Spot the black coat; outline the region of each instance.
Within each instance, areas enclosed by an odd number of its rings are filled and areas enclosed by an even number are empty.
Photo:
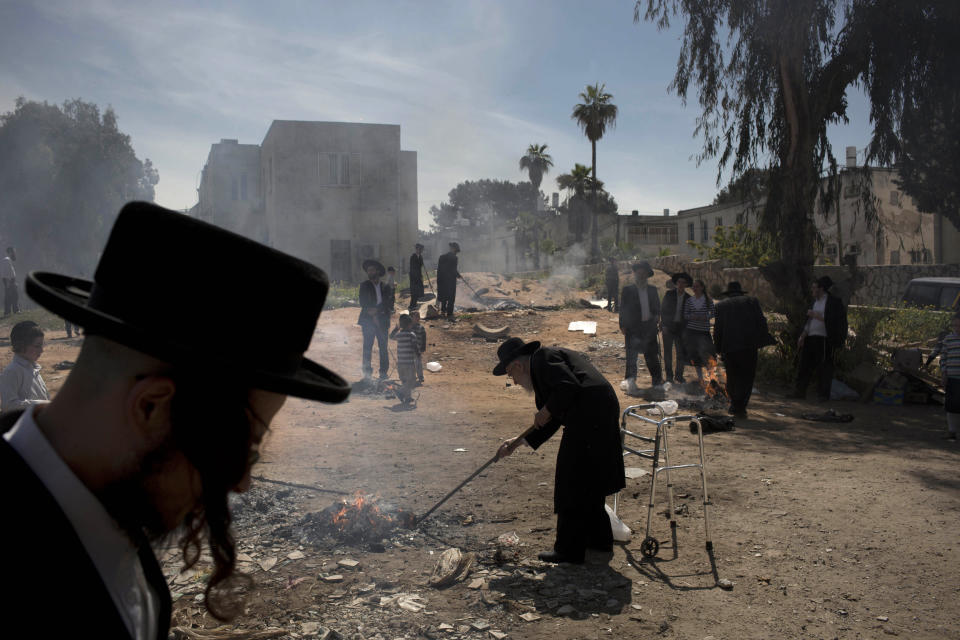
[[[716,306],[716,316],[714,328],[714,345],[719,353],[729,353],[749,349],[757,349],[760,345],[760,341],[768,335],[768,327],[758,300],[754,297],[745,295],[734,295],[719,302]]]
[[[620,408],[616,394],[608,381],[587,360],[583,354],[562,348],[542,347],[531,356],[531,373],[537,409],[547,407],[552,416],[551,421],[525,438],[534,450],[555,434],[560,427],[564,427],[557,458],[554,499],[555,511],[592,497],[611,495],[625,487],[625,476],[619,428]]]
[[[684,323],[683,319],[682,308],[686,301],[691,297],[688,293],[684,292],[679,302],[681,309],[680,319],[675,321],[675,317],[678,300],[678,292],[675,288],[667,291],[664,295],[661,306],[660,314],[661,320],[661,326],[664,332],[668,332],[680,337],[682,333]]]
[[[455,298],[456,288],[456,280],[459,275],[458,270],[458,259],[457,254],[451,251],[440,256],[438,261],[437,278],[437,296],[441,299],[451,299]]]
[[[636,335],[655,335],[660,313],[660,300],[656,287],[648,284],[647,291],[650,317],[645,323],[642,319],[642,310],[639,295],[639,290],[635,284],[630,284],[622,288],[620,303],[619,326],[626,333]]]
[[[424,293],[423,270],[424,261],[421,255],[415,253],[411,255],[409,262],[409,273],[411,296],[421,297]]]
[[[130,638],[126,626],[96,568],[69,521],[53,497],[21,457],[4,439],[0,437],[0,486],[4,487],[1,507],[7,518],[0,530],[0,548],[4,549],[4,572],[9,584],[0,608],[4,615],[4,636],[12,638],[73,638],[87,635],[111,640]],[[166,583],[149,545],[144,544],[140,556],[145,576],[159,597],[158,640],[167,639],[171,613],[171,599]]]
[[[382,302],[378,305],[375,287],[372,281],[366,280],[359,285],[358,297],[361,310],[356,324],[363,324],[374,322],[384,330],[389,329],[390,317],[394,310],[394,289],[382,281],[377,284],[381,287],[381,298]],[[376,310],[375,316],[371,316],[368,311],[371,307]]]
[[[843,347],[847,337],[848,330],[847,311],[841,299],[828,293],[824,314],[824,323],[826,327],[827,334],[826,343],[828,348],[835,349]]]

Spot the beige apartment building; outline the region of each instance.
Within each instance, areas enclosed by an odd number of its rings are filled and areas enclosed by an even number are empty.
[[[372,257],[403,272],[417,237],[417,152],[401,150],[400,125],[275,120],[259,146],[226,139],[212,145],[198,191],[199,201],[194,209],[196,216],[311,262],[324,269],[333,281],[354,282],[362,278],[361,262]]]

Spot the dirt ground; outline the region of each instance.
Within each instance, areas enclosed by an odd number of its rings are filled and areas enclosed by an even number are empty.
[[[706,639],[793,638],[957,638],[958,560],[958,448],[943,439],[943,409],[935,406],[886,407],[852,402],[821,404],[784,400],[783,391],[758,380],[748,419],[737,421],[736,430],[705,436],[711,552],[706,550],[701,488],[696,471],[676,471],[671,475],[679,508],[676,548],[671,540],[664,492],[659,492],[651,533],[661,544],[655,560],[642,556],[650,476],[629,479],[619,498],[618,514],[635,533],[610,556],[589,557],[586,565],[545,565],[535,557],[553,541],[552,480],[559,435],[536,452],[524,448],[488,468],[416,530],[399,528],[373,545],[310,539],[309,516],[360,490],[384,504],[422,514],[494,453],[500,441],[521,432],[533,420],[533,397],[491,373],[497,345],[472,336],[474,322],[511,328],[511,334],[585,352],[618,390],[622,408],[640,402],[619,392],[625,360],[615,315],[599,309],[481,311],[454,322],[428,321],[427,360],[441,363],[442,371],[427,375],[415,408],[407,411],[394,397],[354,394],[346,404],[328,405],[289,399],[265,442],[253,489],[236,501],[240,564],[255,580],[246,613],[224,630],[277,630],[280,638],[524,638],[533,640],[613,637]],[[358,380],[361,341],[356,308],[324,311],[308,355],[353,380]],[[210,628],[218,626],[199,605],[206,567],[180,575],[173,551],[161,552],[175,598],[174,624]],[[426,584],[441,553],[450,546],[477,555],[467,577],[440,590]],[[80,342],[53,330],[41,361],[48,386],[55,392],[66,373],[52,368],[56,362],[74,359]],[[670,430],[671,463],[695,462],[697,447],[684,422]],[[850,423],[810,422],[799,415],[828,408],[856,416]],[[597,336],[566,331],[573,320],[596,320]],[[533,284],[522,304],[551,304],[540,285]],[[649,462],[628,457],[627,466],[649,471]]]

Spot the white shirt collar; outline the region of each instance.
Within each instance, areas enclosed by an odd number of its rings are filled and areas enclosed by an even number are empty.
[[[144,575],[137,549],[100,502],[76,476],[51,445],[36,423],[34,413],[38,408],[26,410],[14,427],[4,437],[23,459],[55,499],[73,527],[108,590],[132,637],[137,639],[152,640],[156,637],[159,599],[150,587]]]

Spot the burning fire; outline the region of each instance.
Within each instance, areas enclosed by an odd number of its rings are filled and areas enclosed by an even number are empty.
[[[725,377],[719,366],[718,360],[710,356],[703,370],[704,375],[700,382],[706,395],[711,398],[726,398],[727,396],[725,389]]]
[[[378,503],[378,498],[358,490],[351,500],[343,499],[325,510],[329,515],[328,526],[337,532],[339,538],[361,541],[379,540],[398,526],[411,526],[415,518],[412,513],[401,510],[382,508]]]

